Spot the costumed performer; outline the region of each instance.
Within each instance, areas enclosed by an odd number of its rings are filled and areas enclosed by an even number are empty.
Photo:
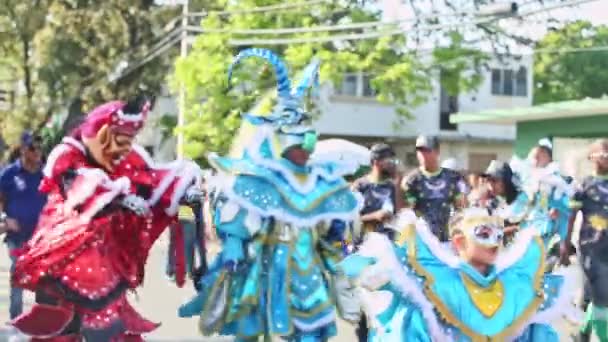
[[[403,211],[396,226],[401,229],[399,242],[394,245],[382,235],[371,233],[358,252],[349,256],[340,264],[339,269],[357,282],[362,306],[370,323],[370,341],[406,342],[429,341],[560,341],[550,323],[566,312],[576,318],[577,311],[570,302],[573,283],[567,283],[572,278],[544,273],[544,245],[535,229],[520,232],[512,248],[499,253],[502,237],[502,218],[490,215],[484,208],[468,208],[453,217],[450,227],[451,242],[456,254],[445,248],[432,233],[424,221],[416,221],[414,213]]]
[[[209,267],[209,271],[201,280],[201,290],[196,297],[179,309],[179,316],[186,317],[200,315],[200,329],[203,334],[235,335],[238,341],[257,341],[258,337],[280,336],[289,341],[326,341],[336,333],[336,300],[340,312],[346,319],[357,320],[360,310],[345,278],[336,277],[336,264],[344,257],[340,245],[343,238],[345,223],[357,218],[359,202],[341,176],[352,171],[334,163],[317,164],[307,161],[315,148],[317,134],[308,124],[309,116],[303,107],[306,90],[317,82],[319,62],[315,60],[306,68],[299,84],[292,89],[285,64],[271,51],[253,48],[242,51],[236,58],[231,68],[249,57],[258,57],[270,63],[276,72],[278,96],[273,112],[269,116],[243,115],[244,122],[234,150],[235,158],[229,158],[211,155],[209,161],[219,173],[218,201],[215,218],[218,235],[223,243],[222,250]]]
[[[18,286],[36,292],[36,303],[31,310],[10,322],[20,331],[33,337],[33,341],[80,341],[84,338],[87,342],[128,341],[142,341],[141,334],[152,332],[158,325],[141,317],[127,300],[127,291],[135,289],[143,283],[145,265],[151,246],[163,231],[175,221],[178,208],[183,201],[194,203],[200,200],[199,182],[200,170],[196,164],[186,161],[177,161],[167,165],[155,165],[145,150],[132,142],[144,124],[150,104],[143,96],[131,102],[113,101],[95,108],[78,128],[51,151],[43,172],[44,177],[39,190],[48,194],[48,202],[42,213],[34,236],[19,254],[12,281]],[[181,280],[183,284],[183,259]]]

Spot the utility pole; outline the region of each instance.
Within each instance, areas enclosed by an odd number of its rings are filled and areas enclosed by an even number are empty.
[[[180,54],[181,58],[185,58],[187,55],[188,44],[187,41],[188,35],[187,31],[188,21],[188,0],[183,0],[182,9],[182,20],[181,27],[182,25],[181,40],[181,52]],[[186,92],[184,81],[180,85],[178,109],[178,128],[181,129],[184,127],[185,121]],[[182,159],[184,156],[184,134],[180,131],[177,137],[177,155],[178,159]]]

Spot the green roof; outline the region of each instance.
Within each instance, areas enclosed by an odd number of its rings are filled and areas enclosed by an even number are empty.
[[[590,99],[556,102],[548,103],[535,106],[506,109],[496,109],[477,112],[465,113],[456,113],[450,116],[450,122],[457,124],[466,123],[477,123],[500,124],[509,125],[524,121],[534,121],[539,120],[588,116],[608,114],[608,97],[604,97],[600,99]]]

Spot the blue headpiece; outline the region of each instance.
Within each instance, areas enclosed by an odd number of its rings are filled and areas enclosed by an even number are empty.
[[[318,88],[318,73],[320,63],[318,59],[313,60],[306,68],[299,83],[292,88],[287,67],[281,59],[269,49],[252,48],[241,51],[237,56],[229,69],[228,78],[230,82],[234,68],[243,60],[249,57],[256,57],[263,58],[272,65],[276,73],[277,87],[277,103],[271,115],[265,116],[259,116],[247,113],[242,116],[253,125],[269,124],[275,128],[279,142],[283,150],[296,145],[300,145],[311,152],[316,142],[316,133],[308,123],[310,117],[303,107],[308,88]]]

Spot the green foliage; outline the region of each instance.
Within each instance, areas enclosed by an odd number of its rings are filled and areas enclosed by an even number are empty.
[[[546,35],[537,46],[539,52],[535,55],[534,76],[536,87],[534,91],[534,104],[540,104],[549,102],[579,99],[589,97],[596,98],[608,94],[608,51],[566,51],[570,49],[601,47],[608,46],[608,26],[593,26],[589,21],[576,21]]]
[[[396,108],[396,124],[411,117],[410,110],[423,103],[431,93],[433,82],[440,70],[450,74],[445,85],[448,89],[466,91],[476,87],[482,81],[478,73],[486,58],[484,54],[467,49],[460,35],[452,31],[442,38],[450,44],[430,54],[419,53],[408,49],[405,35],[347,42],[293,44],[286,46],[271,46],[272,50],[285,57],[291,71],[300,71],[315,55],[322,59],[321,80],[340,84],[346,72],[364,72],[373,76],[372,83],[379,101],[394,104]],[[189,157],[200,158],[210,151],[226,152],[235,133],[240,124],[240,114],[251,109],[255,104],[267,111],[272,107],[269,99],[273,93],[273,73],[259,61],[244,63],[236,70],[232,89],[227,83],[227,69],[233,58],[243,47],[233,47],[228,43],[233,39],[246,37],[231,33],[207,32],[198,36],[188,56],[177,60],[172,85],[176,92],[182,84],[186,90],[186,126],[177,128],[186,136],[185,152]],[[213,14],[204,19],[200,25],[205,29],[221,29],[225,30],[305,27],[375,21],[381,19],[381,14],[371,6],[362,6],[361,1],[346,0],[316,5],[312,11],[308,8],[301,8],[288,11],[222,16]],[[233,2],[217,0],[216,7],[226,4],[226,10],[246,9],[258,6],[285,3],[279,0],[244,0]],[[300,38],[329,36],[328,32],[300,33],[290,36]],[[275,38],[271,34],[263,38]],[[256,103],[265,98],[262,104]]]
[[[25,90],[17,93],[15,108],[7,112],[0,112],[1,134],[10,141],[15,139],[23,128],[40,130],[54,113],[65,111],[68,106],[78,99],[82,100],[82,108],[70,112],[70,116],[79,115],[104,101],[117,98],[126,98],[141,90],[156,93],[165,79],[172,58],[158,58],[115,82],[110,82],[109,77],[121,62],[135,63],[144,56],[151,45],[156,42],[156,36],[162,32],[162,27],[179,12],[178,8],[156,7],[152,1],[97,0],[2,0],[0,4],[0,57],[0,70],[11,70],[11,84],[20,83]]]

